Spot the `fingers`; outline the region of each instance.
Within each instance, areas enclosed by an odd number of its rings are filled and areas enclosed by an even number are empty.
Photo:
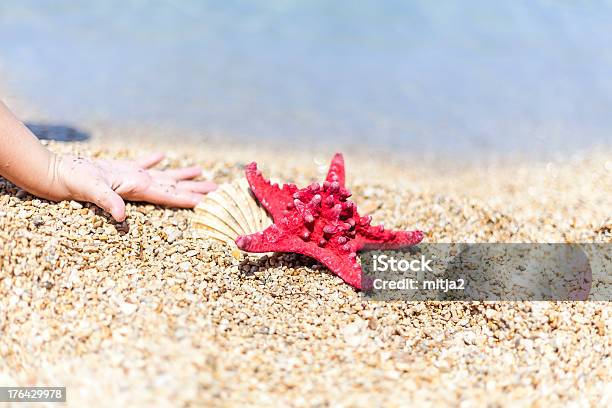
[[[196,193],[205,194],[215,190],[218,186],[214,183],[209,181],[180,181],[178,184],[179,188]]]
[[[185,180],[192,179],[201,175],[202,171],[200,167],[196,166],[191,167],[176,169],[171,169],[161,172],[164,177],[169,177],[175,180]]]
[[[192,208],[196,206],[202,198],[202,194],[197,193],[170,185],[165,185],[154,183],[143,194],[142,200],[145,201],[170,207],[187,208]]]
[[[194,200],[195,198],[196,204],[197,205],[205,196],[205,194],[196,193],[192,192],[191,195]]]
[[[154,153],[147,156],[144,156],[140,158],[135,160],[136,164],[141,167],[147,169],[151,168],[157,164],[162,161],[165,155],[162,153]]]
[[[94,196],[92,202],[100,207],[107,212],[111,214],[114,219],[119,222],[123,222],[126,217],[126,213],[125,204],[123,200],[117,193],[107,186],[103,186]]]

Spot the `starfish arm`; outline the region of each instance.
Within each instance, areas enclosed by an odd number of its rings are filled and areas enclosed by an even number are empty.
[[[286,209],[287,204],[293,201],[292,193],[285,189],[280,188],[277,184],[271,184],[270,181],[266,180],[257,168],[257,163],[253,162],[246,166],[245,171],[246,177],[250,187],[257,199],[262,205],[267,210],[274,220],[278,219],[282,216],[282,212]]]
[[[317,254],[315,258],[322,263],[333,273],[352,286],[358,289],[362,289],[365,286],[369,286],[362,281],[362,270],[361,266],[357,261],[356,257],[351,259],[347,256],[340,256],[333,252],[328,250],[327,250]],[[304,254],[313,257],[315,257],[314,255],[308,254]]]
[[[339,183],[343,188],[345,185],[345,168],[344,161],[343,157],[341,153],[336,153],[333,158],[330,165],[326,179],[330,183],[335,181]]]
[[[361,277],[361,266],[357,261],[357,255],[351,257],[347,255],[340,255],[328,249],[318,247],[303,242],[296,248],[294,247],[293,251],[313,258],[325,265],[333,274],[338,276],[344,281],[355,288],[362,289],[363,285]]]
[[[248,252],[260,253],[267,252],[293,252],[293,246],[299,239],[288,236],[281,231],[277,226],[273,224],[262,231],[247,235],[241,235],[236,238],[235,242],[239,249]]]
[[[359,248],[368,249],[395,249],[415,245],[422,241],[423,237],[423,232],[418,230],[412,231],[402,231],[386,230],[381,226],[368,226],[367,228],[361,231],[357,239]]]
[[[334,274],[338,276],[347,283],[356,288],[361,289],[368,284],[362,280],[362,271],[361,266],[357,261],[357,256],[354,252],[351,257],[349,254],[344,255],[340,255],[332,250],[316,246],[310,243],[306,243],[298,239],[294,241],[291,251],[305,255],[317,260],[323,264]]]
[[[311,257],[319,261],[323,264],[333,273],[355,288],[360,289],[364,286],[362,279],[362,270],[356,256],[341,256],[328,249],[318,247],[291,236],[286,236],[277,226],[273,225],[263,231],[253,234],[240,236],[236,239],[236,243],[239,248],[244,251],[257,253],[268,252],[290,252],[297,253]]]

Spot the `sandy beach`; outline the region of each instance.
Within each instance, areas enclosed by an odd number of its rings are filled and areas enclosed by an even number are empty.
[[[74,202],[53,203],[40,200],[1,179],[0,183],[0,385],[66,385],[69,406],[407,406],[604,406],[612,404],[612,306],[607,302],[365,302],[358,292],[309,259],[292,255],[276,255],[267,261],[240,266],[244,259],[218,243],[196,238],[188,210],[165,209],[145,204],[129,203],[127,223],[117,224],[93,205]],[[390,228],[423,229],[426,242],[612,242],[612,155],[604,151],[594,151],[557,161],[511,161],[441,166],[412,158],[390,160],[384,156],[347,152],[348,184],[359,207]],[[98,157],[133,157],[137,151],[168,150],[168,156],[160,167],[197,164],[204,168],[204,176],[220,183],[240,178],[245,164],[255,160],[270,176],[302,185],[321,179],[333,151],[284,151],[263,147],[192,143],[118,142],[117,134],[136,131],[98,128],[89,143],[49,143],[53,151],[82,153]]]

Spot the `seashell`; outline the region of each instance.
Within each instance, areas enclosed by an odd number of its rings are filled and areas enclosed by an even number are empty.
[[[236,248],[235,239],[240,235],[252,234],[263,230],[272,224],[272,220],[264,208],[258,203],[245,179],[221,185],[214,191],[208,194],[196,207],[192,217],[194,226],[201,238],[214,239]]]

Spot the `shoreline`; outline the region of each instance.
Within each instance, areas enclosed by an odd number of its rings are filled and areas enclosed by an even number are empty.
[[[397,167],[408,166],[416,168],[420,165],[428,171],[451,173],[465,170],[476,171],[489,166],[504,167],[530,164],[537,162],[553,164],[585,158],[612,155],[612,145],[594,145],[578,150],[544,152],[540,150],[518,151],[497,151],[484,147],[467,150],[466,146],[456,151],[447,148],[438,150],[430,148],[412,149],[390,145],[374,146],[370,144],[360,144],[358,139],[350,142],[345,140],[313,141],[303,137],[298,140],[273,140],[268,138],[258,139],[250,136],[203,132],[192,127],[169,124],[138,122],[117,122],[108,117],[92,118],[86,121],[72,120],[62,122],[50,116],[43,108],[24,99],[4,84],[0,82],[0,98],[6,102],[16,115],[26,123],[72,127],[91,136],[90,142],[95,146],[124,144],[133,148],[145,146],[151,149],[167,148],[177,150],[189,150],[199,144],[213,148],[226,149],[250,154],[254,151],[290,155],[297,149],[305,156],[329,156],[338,151],[357,157],[361,160],[372,161],[378,157],[379,165],[392,164]],[[178,147],[177,141],[186,147],[182,149]]]

